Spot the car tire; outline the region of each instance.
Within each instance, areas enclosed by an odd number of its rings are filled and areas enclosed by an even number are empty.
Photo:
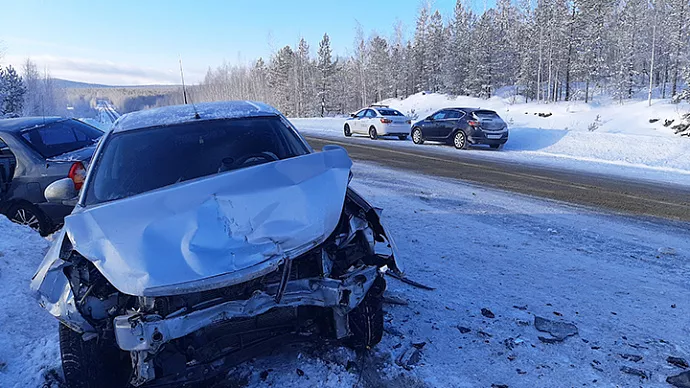
[[[503,145],[501,144],[491,144],[490,147],[492,149],[497,149],[495,150],[501,149]]]
[[[420,145],[424,143],[424,138],[423,140],[422,132],[420,128],[414,128],[412,132],[412,139],[415,144],[420,144]]]
[[[386,287],[386,283],[384,278],[381,276],[376,279],[362,302],[348,314],[349,327],[352,335],[346,339],[346,344],[350,347],[356,349],[367,349],[371,348],[380,342],[383,336],[384,326],[382,297]]]
[[[46,236],[51,233],[52,229],[51,223],[43,212],[35,206],[31,204],[22,202],[12,205],[7,212],[7,217],[12,221],[18,224],[28,226],[38,232],[43,236]]]
[[[59,341],[62,365],[66,386],[72,388],[118,388],[130,386],[128,382],[131,372],[130,359],[123,360],[120,356],[121,351],[116,346],[114,341],[106,341],[96,338],[84,342],[82,334],[76,332],[63,324],[59,324]]]
[[[399,140],[406,140],[408,136],[409,135],[404,134],[406,135],[398,135]]]
[[[372,125],[369,129],[369,135],[370,139],[375,140],[379,139],[378,138],[378,136],[376,128],[373,126]]]
[[[468,147],[468,142],[467,137],[464,131],[460,130],[458,130],[453,137],[453,145],[454,145],[456,149],[467,149]]]
[[[344,136],[347,137],[351,137],[352,135],[351,129],[350,128],[348,124],[345,124],[344,129]]]

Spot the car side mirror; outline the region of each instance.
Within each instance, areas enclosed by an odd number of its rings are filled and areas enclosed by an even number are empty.
[[[75,199],[78,195],[78,191],[77,191],[71,178],[63,178],[52,183],[44,190],[44,195],[47,201],[53,203],[62,203],[66,201],[70,201]]]
[[[356,114],[352,113],[351,115],[350,113],[350,117],[355,118]]]
[[[431,116],[430,116],[425,119],[428,121],[434,121],[434,118]]]

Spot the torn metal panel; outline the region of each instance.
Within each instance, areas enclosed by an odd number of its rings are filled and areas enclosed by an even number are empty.
[[[55,234],[55,241],[48,252],[37,272],[32,279],[30,286],[41,306],[67,326],[80,333],[89,332],[94,332],[94,328],[83,317],[79,311],[68,279],[64,274],[63,270],[65,266],[70,264],[62,260],[60,256],[65,235],[64,229]]]
[[[180,294],[244,282],[276,269],[283,260],[296,257],[319,245],[333,232],[339,221],[347,188],[351,162],[345,150],[332,150],[327,152],[315,153],[225,173],[157,190],[76,212],[65,220],[65,229],[76,250],[93,263],[115,288],[128,295],[151,296]]]
[[[258,291],[248,300],[231,301],[183,315],[165,318],[154,314],[145,315],[137,313],[115,317],[114,321],[115,335],[120,348],[127,351],[157,351],[163,343],[179,338],[211,325],[231,319],[257,316],[273,308],[303,306],[333,307],[336,313],[343,316],[359,304],[364,297],[379,274],[377,267],[368,266],[352,272],[342,280],[328,279],[303,279],[287,282],[281,302],[276,301],[275,295],[278,286],[274,285],[264,292]]]

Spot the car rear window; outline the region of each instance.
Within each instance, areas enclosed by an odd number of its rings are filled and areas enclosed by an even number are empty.
[[[104,133],[99,130],[77,120],[66,120],[43,126],[23,131],[21,135],[24,140],[29,143],[32,148],[45,158],[50,158],[80,149],[94,144]]]
[[[500,119],[500,118],[496,112],[487,110],[477,110],[479,111],[474,111],[473,114],[479,119]]]
[[[396,110],[392,109],[378,109],[378,111],[381,115],[386,116],[402,116],[404,115],[400,112]]]
[[[97,160],[86,193],[85,204],[89,205],[131,196],[174,184],[230,170],[244,168],[259,164],[306,154],[310,151],[293,130],[278,116],[209,121],[114,133],[107,139]]]

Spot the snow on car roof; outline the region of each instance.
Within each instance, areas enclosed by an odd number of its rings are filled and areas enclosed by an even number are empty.
[[[47,124],[51,124],[57,121],[66,120],[66,118],[58,117],[21,117],[23,118],[1,119],[0,122],[0,132],[18,132],[24,129],[31,128],[38,126],[42,126]]]
[[[181,124],[188,122],[249,117],[273,116],[281,113],[271,106],[261,102],[245,101],[224,101],[216,102],[171,106],[134,112],[123,115],[116,121],[113,127],[113,132],[121,132],[148,127]],[[199,118],[195,117],[198,112]]]

